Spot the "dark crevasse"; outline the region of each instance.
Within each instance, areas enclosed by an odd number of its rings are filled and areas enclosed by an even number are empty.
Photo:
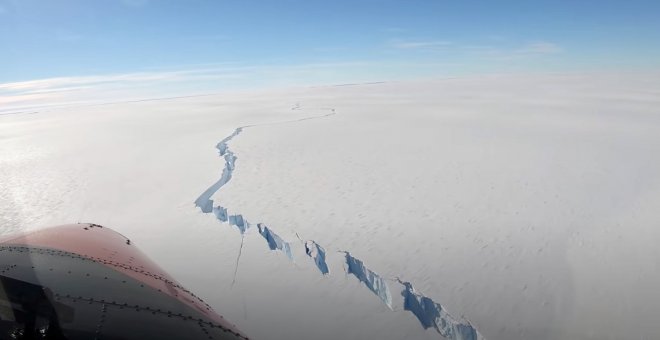
[[[247,230],[250,225],[243,217],[243,216],[239,214],[237,215],[229,215],[227,219],[227,221],[230,225],[235,226],[238,228],[241,234],[244,234]]]
[[[266,240],[270,249],[273,250],[277,250],[281,251],[285,253],[289,259],[294,260],[292,255],[291,250],[289,243],[283,240],[280,236],[275,233],[264,224],[258,223],[257,225],[259,232]]]
[[[415,291],[411,283],[398,280],[403,285],[404,309],[415,315],[425,329],[433,327],[442,337],[453,340],[485,340],[470,323],[458,321],[446,312],[441,305]],[[236,227],[243,236],[252,225],[242,214],[230,214],[227,208],[219,205],[214,206],[214,202],[211,197],[232,179],[238,157],[229,148],[229,142],[250,125],[236,128],[233,133],[222,140],[216,145],[220,156],[225,160],[225,164],[220,179],[203,192],[194,202],[196,206],[200,208],[203,213],[211,213],[220,221]],[[345,262],[347,266],[347,272],[355,277],[380,299],[392,311],[392,297],[386,279],[366,267],[363,262],[345,251]],[[290,244],[283,239],[264,223],[256,223],[260,235],[266,240],[269,249],[282,252],[293,262],[293,256]],[[327,252],[324,247],[312,240],[304,242],[306,255],[313,259],[320,272],[324,275],[329,275],[329,270],[326,259]],[[330,113],[324,115],[304,118],[281,123],[296,122],[330,116],[335,114],[335,110],[329,108]],[[297,110],[301,108],[298,103],[293,109]],[[236,272],[240,258],[239,251]]]
[[[411,283],[398,280],[404,288],[401,294],[404,298],[404,309],[415,315],[425,329],[433,327],[439,334],[448,339],[453,340],[482,340],[483,338],[473,326],[467,321],[459,321],[446,312],[443,306],[435,302],[431,299],[416,292]]]
[[[245,128],[252,127],[258,125],[246,125],[235,129],[233,133],[218,142],[216,146],[220,156],[224,158],[225,162],[220,179],[203,192],[195,201],[195,205],[200,208],[203,213],[213,213],[219,221],[228,223],[233,226],[236,226],[241,234],[245,234],[251,225],[242,214],[229,214],[228,209],[220,205],[214,206],[214,202],[211,197],[232,179],[238,157],[233,152],[229,147],[229,143],[232,139],[240,134]],[[278,250],[284,252],[287,257],[293,260],[292,254],[289,243],[285,241],[271,229],[262,224],[258,232],[265,238],[271,250]],[[261,125],[272,125],[276,124],[297,122],[312,119],[327,117],[335,114],[335,110],[331,108],[321,109],[331,112],[325,115],[308,117],[279,123],[263,124]],[[297,103],[292,109],[296,110],[301,108]]]
[[[382,302],[386,304],[392,310],[392,297],[388,286],[386,280],[379,275],[367,268],[362,261],[354,257],[348,252],[346,250],[345,254],[348,273],[354,275],[360,281],[366,285],[370,290],[380,298]]]
[[[305,251],[307,255],[313,259],[317,267],[323,275],[329,274],[329,270],[326,261],[326,253],[325,249],[314,241],[310,240],[305,243]]]
[[[233,133],[222,140],[216,145],[220,155],[225,159],[225,165],[222,171],[220,179],[201,194],[195,201],[195,205],[201,209],[205,213],[210,213],[214,211],[212,196],[214,194],[232,178],[232,175],[235,168],[235,163],[237,158],[228,148],[228,142],[242,132],[243,127],[238,127]]]
[[[212,210],[217,219],[223,222],[228,222],[228,212],[226,208],[219,206],[215,207],[213,207],[213,210]]]
[[[236,226],[243,235],[251,225],[241,214],[229,215],[228,210],[221,206],[213,207],[212,211],[218,220],[225,222],[232,226]]]

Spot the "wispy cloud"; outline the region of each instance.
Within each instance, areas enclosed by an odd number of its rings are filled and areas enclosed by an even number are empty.
[[[312,48],[312,51],[321,53],[326,52],[334,52],[343,51],[347,50],[347,47],[341,46],[319,46],[321,47],[316,47]]]
[[[501,47],[502,44],[478,45],[462,45],[440,40],[398,40],[389,42],[389,52],[394,48],[407,53],[424,52],[450,56],[446,58],[434,58],[433,65],[422,65],[421,59],[414,62],[374,61],[361,61],[318,63],[291,65],[247,65],[236,63],[189,65],[182,69],[158,69],[131,73],[61,77],[4,83],[0,83],[0,102],[4,104],[0,111],[9,111],[22,109],[74,103],[107,102],[199,94],[277,86],[298,86],[353,82],[391,80],[449,72],[457,67],[466,68],[463,64],[455,65],[468,57],[489,61],[504,61],[538,58],[563,52],[563,47],[551,42],[540,41],[514,46]]]
[[[471,54],[486,59],[504,61],[516,60],[543,57],[561,53],[565,50],[560,45],[550,42],[533,42],[517,46],[511,46],[505,47],[490,45],[474,45],[465,47]]]
[[[527,54],[554,54],[563,52],[563,48],[557,44],[549,42],[533,42],[535,43],[530,43],[522,47],[517,50],[518,53]]]
[[[96,75],[52,78],[5,83],[0,83],[0,102],[3,106],[0,112],[8,112],[62,105],[110,102],[154,98],[173,97],[213,93],[229,90],[240,90],[276,86],[298,86],[346,82],[350,80],[373,80],[373,73],[367,69],[374,66],[373,62],[358,62],[300,64],[296,65],[277,65],[243,66],[230,63],[204,66],[179,70],[159,70],[121,74]]]
[[[119,74],[61,77],[24,81],[5,83],[0,84],[0,103],[13,105],[3,107],[1,111],[12,111],[38,107],[76,103],[84,103],[139,99],[157,96],[189,95],[194,90],[198,92],[203,88],[216,89],[233,81],[246,77],[252,70],[247,67],[239,67],[209,66],[204,68],[180,70],[142,72]]]
[[[390,42],[390,46],[397,49],[425,49],[443,47],[448,46],[453,44],[448,41],[437,40],[417,41],[409,41],[395,40]]]
[[[253,67],[241,66],[237,66],[229,67],[222,64],[218,66],[207,65],[207,67],[182,70],[152,71],[148,72],[138,72],[122,74],[95,75],[87,76],[61,77],[6,83],[0,84],[0,94],[11,92],[40,90],[74,86],[86,86],[109,85],[115,84],[120,85],[127,85],[144,83],[163,82],[174,82],[195,80],[200,77],[207,77],[212,74],[217,78],[227,77],[233,78],[253,69]]]
[[[388,49],[406,50],[412,53],[417,52],[436,52],[440,56],[444,55],[477,57],[482,59],[499,60],[509,60],[538,57],[557,54],[564,52],[564,49],[558,44],[547,41],[538,41],[515,45],[507,39],[497,36],[489,36],[486,44],[461,44],[443,40],[390,40],[387,44]]]

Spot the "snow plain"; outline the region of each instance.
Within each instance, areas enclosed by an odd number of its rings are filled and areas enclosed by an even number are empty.
[[[347,339],[441,339],[435,328],[424,329],[413,313],[405,310],[401,281],[414,285],[414,291],[442,305],[456,320],[464,316],[487,339],[658,339],[660,331],[654,324],[660,312],[660,251],[656,245],[660,237],[660,91],[658,74],[585,74],[577,75],[494,76],[279,90],[40,110],[35,114],[0,115],[0,232],[5,233],[79,221],[100,223],[123,233],[185,285],[254,339],[342,338]],[[194,205],[198,197],[221,178],[226,162],[216,145],[240,126],[248,126],[226,144],[236,158],[232,178],[209,197],[216,204],[250,221],[245,233]],[[392,309],[352,273],[345,251],[381,277],[389,288]],[[261,222],[290,246],[292,261],[284,252],[270,249],[264,230],[256,224]],[[308,256],[306,244],[323,246],[329,272],[324,276],[316,258]]]

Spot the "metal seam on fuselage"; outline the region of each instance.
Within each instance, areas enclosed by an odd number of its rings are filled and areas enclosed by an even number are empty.
[[[156,314],[179,318],[185,321],[195,321],[201,324],[204,324],[213,328],[216,327],[221,329],[226,332],[230,333],[244,339],[248,340],[250,339],[241,335],[241,334],[219,324],[217,324],[187,315],[184,315],[180,313],[173,313],[170,311],[165,311],[148,307],[144,307],[137,305],[129,305],[128,303],[124,303],[113,301],[109,302],[104,300],[100,300],[89,297],[85,297],[79,296],[75,297],[68,295],[61,295],[57,293],[53,293],[56,300],[66,299],[75,302],[79,300],[91,303],[114,306],[121,308],[128,308],[140,311],[147,311]]]
[[[75,258],[85,261],[89,261],[110,266],[118,267],[129,270],[136,273],[148,276],[152,278],[163,282],[177,288],[195,298],[206,307],[207,310],[212,311],[212,308],[200,298],[188,290],[178,284],[166,279],[159,275],[140,269],[117,262],[104,260],[92,257],[89,257],[75,253],[49,248],[34,247],[3,245],[5,246],[0,246],[0,251],[6,250],[13,251],[26,251],[30,253],[35,253],[68,257]],[[194,301],[189,301],[194,304]]]

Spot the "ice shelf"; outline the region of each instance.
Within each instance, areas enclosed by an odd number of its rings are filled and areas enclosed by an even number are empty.
[[[415,291],[411,283],[398,280],[404,288],[401,294],[404,298],[404,309],[411,312],[419,321],[424,329],[433,328],[444,338],[452,340],[485,340],[478,331],[467,321],[459,321],[447,313],[441,305]],[[219,221],[227,223],[232,226],[236,226],[243,236],[252,226],[242,214],[230,214],[227,208],[219,205],[215,205],[212,196],[231,180],[235,170],[238,157],[230,150],[228,143],[250,125],[236,128],[233,133],[219,142],[216,146],[220,156],[224,159],[225,163],[220,179],[203,192],[194,202],[196,206],[200,208],[203,213],[212,213]],[[354,257],[349,252],[344,251],[348,274],[352,274],[382,301],[389,309],[393,310],[392,297],[386,279],[366,267],[362,261]],[[270,249],[283,252],[293,262],[293,255],[290,244],[282,238],[264,223],[256,223],[259,233],[266,241]],[[326,260],[326,251],[324,247],[312,240],[304,242],[305,252],[315,263],[320,272],[324,275],[329,275],[329,270]],[[325,117],[336,114],[333,108],[326,108],[330,113],[320,116],[310,117],[289,121],[294,122]],[[235,283],[244,238],[241,238],[241,247],[237,258],[234,279]],[[297,110],[301,107],[297,105],[292,109]]]

